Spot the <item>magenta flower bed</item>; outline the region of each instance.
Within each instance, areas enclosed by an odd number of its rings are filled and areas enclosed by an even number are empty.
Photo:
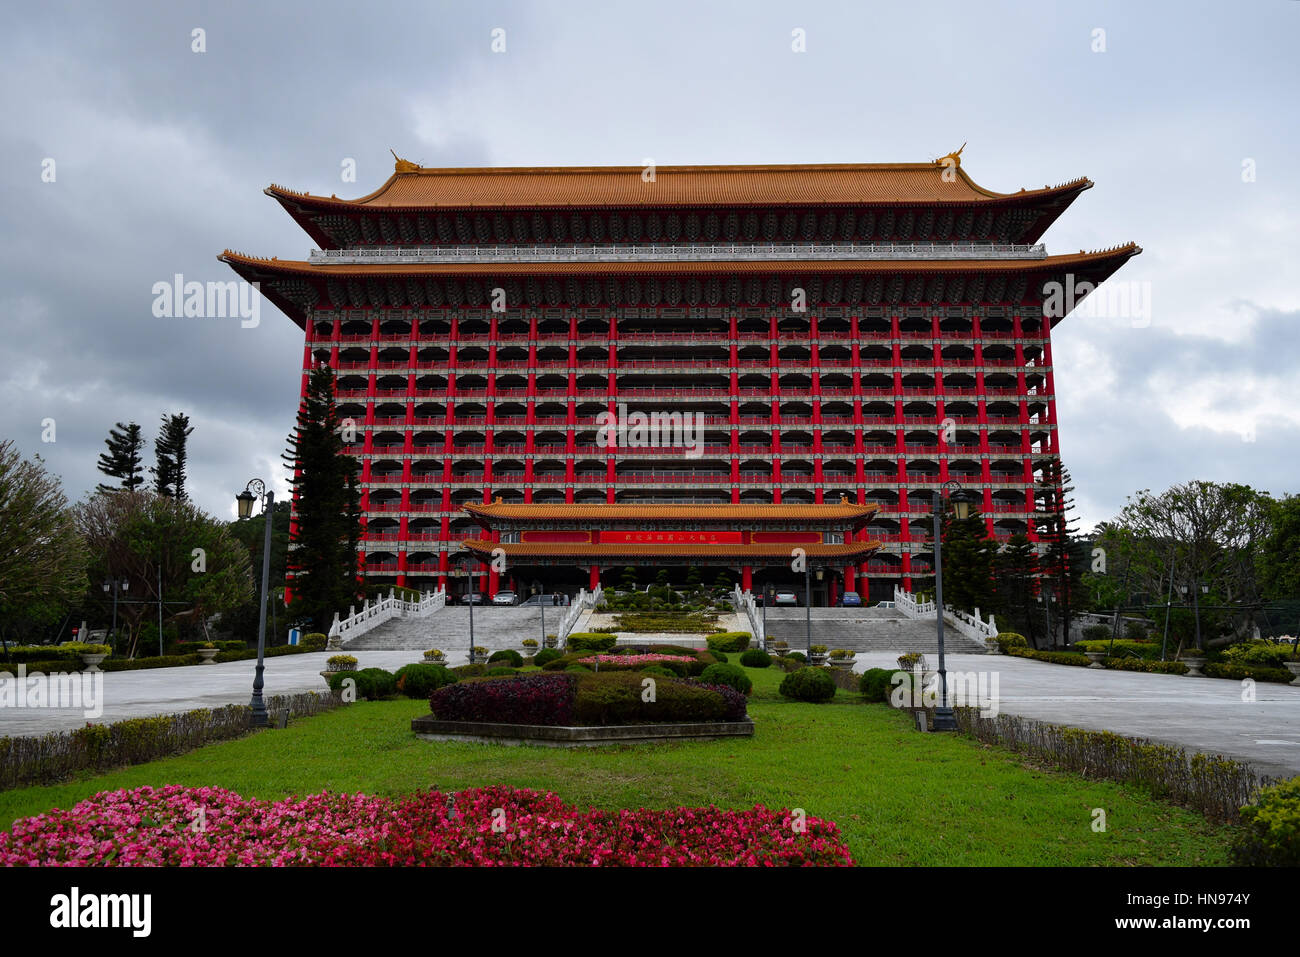
[[[634,655],[600,654],[583,657],[583,663],[595,661],[601,664],[617,664],[631,667],[636,666],[643,666],[661,663],[666,661],[679,662],[693,662],[698,659],[688,656],[651,653]]]
[[[812,817],[797,821],[788,810],[722,810],[717,808],[604,811],[568,806],[554,794],[496,786],[448,794],[430,790],[396,801],[362,795],[323,794],[274,802],[250,800],[220,788],[189,788],[174,786],[101,793],[67,811],[57,810],[16,822],[11,834],[0,834],[0,866],[212,866],[227,865],[422,866],[445,865],[524,866],[758,866],[791,865],[850,866],[853,862],[835,824]]]

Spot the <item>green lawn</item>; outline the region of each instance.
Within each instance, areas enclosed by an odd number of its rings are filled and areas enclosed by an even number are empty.
[[[917,733],[908,715],[842,691],[834,702],[822,706],[789,702],[778,696],[779,671],[746,669],[756,682],[750,712],[757,727],[753,739],[571,750],[422,741],[409,731],[409,719],[427,712],[427,702],[404,700],[356,704],[275,730],[64,785],[0,792],[0,826],[56,806],[65,807],[100,790],[170,784],[222,786],[246,795],[273,799],[325,790],[394,795],[430,787],[446,790],[496,783],[554,791],[567,801],[604,808],[688,805],[803,807],[808,814],[837,821],[858,864],[939,865],[1225,865],[1229,830],[1209,824],[1199,815],[1151,798],[1140,789],[1027,768],[1012,754],[956,736]],[[1093,808],[1106,810],[1107,831],[1093,832]]]

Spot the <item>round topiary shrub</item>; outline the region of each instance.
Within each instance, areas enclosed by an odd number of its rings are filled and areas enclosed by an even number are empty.
[[[519,673],[515,669],[508,667],[500,666],[498,667],[489,668],[486,672],[486,677],[498,677],[513,676]]]
[[[786,657],[803,663],[807,663],[807,657],[804,653],[796,651],[790,651],[784,656]]]
[[[730,662],[728,656],[723,652],[715,650],[710,650],[709,653],[716,661],[716,662],[725,664]]]
[[[731,687],[743,694],[749,694],[752,690],[753,682],[739,666],[722,663],[711,665],[704,669],[699,679],[702,683],[716,685],[723,685]]]
[[[509,667],[515,668],[519,668],[523,666],[523,658],[518,652],[508,649],[504,649],[493,653],[488,659],[489,664],[496,662],[504,661],[509,663]]]
[[[1027,640],[1024,636],[1017,633],[1009,632],[1002,632],[997,635],[995,639],[1001,651],[1005,654],[1011,648],[1027,648],[1028,644]]]
[[[403,666],[395,673],[397,691],[409,698],[426,698],[439,688],[459,681],[458,677],[441,665],[416,663]]]
[[[566,643],[569,651],[594,651],[601,652],[608,651],[613,648],[617,640],[617,635],[587,632],[585,633],[573,633],[568,636]]]
[[[765,668],[770,667],[772,660],[771,656],[767,652],[760,649],[755,648],[744,651],[740,658],[740,662],[744,667]]]
[[[1257,803],[1241,808],[1241,832],[1231,851],[1234,863],[1239,866],[1256,867],[1300,866],[1300,776],[1260,789]]]
[[[826,671],[816,668],[802,668],[788,674],[781,684],[779,690],[781,695],[795,700],[814,703],[824,703],[834,698],[836,690],[835,682]]]
[[[310,633],[305,635],[300,639],[299,644],[303,651],[308,652],[312,652],[325,651],[328,639],[326,635],[319,633]]]
[[[535,655],[533,663],[538,667],[543,667],[548,663],[561,657],[563,657],[563,653],[556,649],[552,648],[545,648]]]
[[[741,652],[747,648],[752,636],[750,632],[717,632],[706,637],[708,649],[714,652]]]
[[[678,676],[674,672],[661,665],[649,665],[641,670],[640,674],[661,677],[673,678]]]
[[[356,671],[338,672],[331,674],[328,680],[332,690],[342,690],[347,687],[348,680],[354,682],[357,699],[365,698],[371,700],[376,700],[387,697],[391,697],[397,694],[397,680],[394,674],[383,669],[368,668]]]
[[[592,673],[592,669],[586,666],[574,663],[567,666],[564,670],[568,672]]]
[[[869,702],[888,702],[893,686],[892,679],[893,671],[889,669],[873,668],[866,670],[859,678],[859,689]]]

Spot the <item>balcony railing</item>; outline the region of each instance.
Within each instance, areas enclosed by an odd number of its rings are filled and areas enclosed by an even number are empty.
[[[310,251],[310,261],[317,264],[382,264],[507,262],[758,261],[815,260],[1030,260],[1047,258],[1044,244],[926,243],[753,243],[683,243],[675,244],[605,244],[441,246],[397,246]]]

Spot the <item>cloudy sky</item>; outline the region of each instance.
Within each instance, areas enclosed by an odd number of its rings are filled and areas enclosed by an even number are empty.
[[[178,273],[199,282],[233,277],[214,257],[225,249],[303,259],[312,242],[261,189],[273,182],[316,194],[364,195],[392,173],[390,149],[425,166],[929,161],[967,142],[962,165],[980,185],[1004,192],[1087,176],[1096,183],[1044,237],[1053,254],[1137,241],[1145,250],[1116,276],[1150,292],[1151,318],[1068,316],[1053,338],[1063,457],[1074,476],[1083,527],[1114,516],[1130,492],[1196,479],[1243,482],[1278,494],[1299,492],[1300,257],[1296,42],[1300,2],[1038,3],[590,2],[356,4],[265,2],[27,4],[9,9],[0,43],[0,331],[4,345],[0,392],[7,414],[0,436],[44,457],[76,500],[102,479],[94,464],[115,421],[139,421],[151,441],[164,411],[192,416],[190,489],[202,507],[233,516],[233,495],[254,475],[286,488],[279,458],[295,412],[302,333],[267,302],[256,329],[232,319],[155,319],[151,286]],[[356,183],[340,180],[347,160],[356,164]],[[504,30],[505,52],[492,52],[495,29]]]

